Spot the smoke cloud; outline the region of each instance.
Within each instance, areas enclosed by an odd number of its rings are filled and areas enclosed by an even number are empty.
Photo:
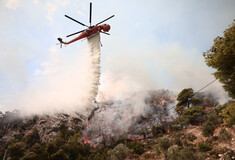
[[[143,90],[149,90],[168,89],[175,92],[176,94],[185,88],[193,88],[195,92],[197,91],[215,79],[211,73],[213,72],[205,63],[201,52],[195,49],[186,49],[181,45],[177,43],[169,45],[161,45],[156,43],[155,49],[150,51],[148,50],[140,49],[139,51],[133,48],[128,51],[124,51],[120,49],[120,54],[111,54],[107,55],[106,65],[109,69],[102,73],[100,91],[106,99],[123,99],[136,92]],[[228,98],[227,94],[222,87],[222,84],[217,81],[212,84],[203,90],[213,93],[214,96],[219,99],[219,102],[224,103]]]
[[[13,107],[18,109],[25,114],[40,114],[47,113],[51,114],[59,112],[69,113],[78,112],[84,112],[87,108],[91,108],[92,102],[96,97],[98,90],[99,81],[100,73],[100,35],[98,34],[88,39],[88,47],[83,50],[83,53],[77,53],[69,56],[64,54],[60,53],[59,49],[55,48],[54,47],[50,49],[51,59],[48,61],[41,64],[42,69],[38,69],[35,73],[35,78],[30,82],[26,88],[21,91],[18,95],[14,95],[16,100]]]

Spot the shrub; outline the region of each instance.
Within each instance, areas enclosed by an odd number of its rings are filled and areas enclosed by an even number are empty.
[[[188,141],[185,139],[183,141],[183,145],[188,147],[189,145]]]
[[[63,149],[58,150],[56,153],[55,153],[51,155],[51,160],[69,160],[69,158],[66,154]]]
[[[64,149],[71,159],[76,159],[80,153],[82,155],[80,156],[87,157],[90,155],[90,149],[91,149],[89,144],[81,145],[83,144],[77,143],[67,143],[64,147]]]
[[[108,151],[107,154],[107,158],[111,160],[122,160],[126,158],[129,154],[131,151],[127,146],[121,143],[122,144],[117,145],[114,149]]]
[[[205,112],[203,108],[199,106],[194,106],[196,107],[190,107],[192,108],[185,109],[180,117],[180,121],[187,122],[187,121],[192,124],[196,123],[202,119],[203,119],[203,114],[204,116]]]
[[[106,156],[101,154],[100,152],[97,152],[94,157],[93,160],[106,160],[105,156],[106,158]]]
[[[101,154],[98,152],[94,157],[93,159],[96,160],[100,160],[101,158]]]
[[[31,150],[35,153],[40,153],[42,150],[41,145],[37,143],[36,143],[32,146]]]
[[[224,141],[227,142],[231,141],[232,137],[232,136],[227,130],[223,128],[220,132],[219,135],[219,137],[220,141]]]
[[[28,153],[21,158],[21,160],[40,160],[40,156],[39,158],[37,154],[33,152],[30,152]]]
[[[222,110],[227,107],[228,104],[226,103],[222,105],[217,105],[214,109],[214,110],[216,113],[216,114],[220,115],[218,114],[222,113]]]
[[[81,155],[85,157],[88,157],[91,153],[91,148],[90,144],[86,143],[88,144],[80,145],[79,146],[79,150],[78,150]]]
[[[46,148],[47,153],[50,155],[54,154],[58,149],[58,146],[54,145],[56,144],[52,142],[48,142],[50,143],[47,143]]]
[[[175,144],[181,147],[182,147],[182,142],[180,138],[180,134],[176,133],[174,136],[174,140]]]
[[[153,136],[159,137],[160,136],[165,133],[165,129],[163,125],[158,125],[156,126],[152,126],[152,132]]]
[[[170,144],[170,140],[168,138],[164,137],[160,139],[159,140],[159,147],[164,150],[167,150],[171,145]]]
[[[117,145],[122,143],[123,144],[128,144],[126,143],[133,141],[130,139],[118,139],[114,144],[109,147],[112,148],[112,149],[116,147]]]
[[[198,138],[192,133],[188,133],[190,134],[187,134],[187,139],[192,142],[196,139]]]
[[[161,151],[158,146],[155,148],[156,153],[159,155],[161,154]]]
[[[64,150],[71,160],[72,159],[79,159],[80,156],[80,159],[87,158],[91,155],[92,148],[91,148],[90,144],[86,143],[88,144],[81,144],[78,142],[71,142],[73,143],[67,142],[69,143],[66,143],[63,147]]]
[[[126,145],[135,152],[135,153],[140,155],[144,153],[144,146],[140,141],[136,140],[135,140],[131,142]]]
[[[213,113],[214,109],[212,112],[208,113],[205,117],[205,118],[207,122],[211,122],[214,126],[217,125],[219,125],[221,123],[221,119],[218,114],[217,115],[214,111]]]
[[[35,153],[36,153],[40,160],[42,159],[46,159],[47,158],[47,154],[45,148],[45,146],[43,146],[37,143],[36,143],[32,146],[31,151]]]
[[[177,118],[171,122],[169,122],[169,128],[170,130],[179,131],[183,129],[183,127],[181,123],[179,116],[178,118]]]
[[[63,123],[59,126],[58,131],[59,129],[59,136],[65,140],[68,140],[69,137],[74,135],[74,131],[70,130],[68,130],[68,128],[65,123]]]
[[[234,125],[235,123],[235,102],[230,102],[230,103],[227,107],[222,110],[222,114],[221,112],[220,114],[223,118],[225,122],[229,125]]]
[[[202,129],[203,136],[208,137],[213,135],[215,129],[212,123],[211,122],[207,122],[203,124]]]
[[[61,123],[59,127],[59,132],[63,134],[65,134],[65,133],[68,129],[68,128],[65,123]]]
[[[84,156],[88,155],[90,151],[89,152],[90,148],[87,148],[89,147],[85,145],[83,146],[82,144],[78,143],[80,139],[80,133],[76,133],[78,134],[74,134],[72,137],[71,136],[68,140],[63,146],[63,147],[65,151],[69,156],[70,159],[77,159],[79,155],[79,153],[83,156]]]
[[[144,138],[145,140],[148,133],[147,129],[145,128],[139,131],[139,135],[142,135]]]
[[[163,137],[165,135],[163,133],[159,133],[157,136],[159,139],[159,137]]]
[[[17,142],[10,144],[8,147],[8,151],[11,158],[11,160],[18,160],[24,155],[25,149],[25,144],[21,142]]]
[[[201,142],[199,143],[198,144],[199,151],[206,152],[211,150],[213,148],[205,143]]]
[[[51,155],[55,153],[61,148],[63,147],[63,146],[66,142],[65,138],[64,140],[62,135],[60,132],[53,140],[48,143],[47,142],[46,149],[47,153]]]
[[[33,131],[26,136],[25,135],[24,140],[26,143],[27,144],[31,146],[36,143],[40,143],[40,137],[37,129],[35,128],[34,127]]]
[[[182,130],[183,127],[179,124],[173,124],[169,127],[173,130],[178,131]]]
[[[166,159],[169,160],[200,160],[204,158],[202,156],[197,154],[198,153],[194,153],[196,152],[190,148],[181,149],[181,150],[178,148],[173,148],[173,149],[167,152],[166,155]]]
[[[4,153],[1,149],[0,154],[0,159],[3,159]],[[1,113],[0,112],[0,114],[1,114]]]

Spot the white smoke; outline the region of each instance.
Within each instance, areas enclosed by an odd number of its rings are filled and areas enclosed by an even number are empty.
[[[95,145],[101,145],[102,141],[106,141],[108,145],[111,141],[119,139],[121,137],[135,136],[139,137],[139,131],[142,130],[150,131],[152,126],[157,124],[171,120],[172,116],[171,114],[175,115],[172,111],[168,112],[168,109],[172,108],[175,104],[175,99],[174,95],[170,92],[165,90],[160,90],[158,91],[152,91],[144,92],[144,91],[127,96],[125,100],[117,101],[113,101],[98,103],[96,108],[93,113],[89,116],[87,126],[83,133],[84,137],[89,140],[90,144]]]
[[[91,38],[88,39],[88,47],[81,53],[76,53],[72,55],[67,55],[60,53],[59,49],[54,48],[50,48],[51,60],[48,61],[41,64],[43,69],[35,71],[35,79],[22,91],[16,97],[17,101],[13,104],[15,108],[19,109],[24,114],[51,114],[59,112],[70,113],[79,112],[83,112],[92,105],[92,101],[95,100],[98,90],[99,81],[100,73],[100,38],[99,33]]]
[[[104,133],[108,135],[113,135],[115,134],[120,135],[127,132],[129,127],[135,122],[135,117],[142,115],[144,115],[150,110],[146,106],[145,102],[145,98],[149,96],[147,92],[143,92],[125,98],[127,98],[128,99],[112,104],[114,105],[106,106],[101,104],[97,105],[102,108],[96,113],[95,112],[95,117],[90,124],[90,127],[96,131],[95,133],[98,135],[97,131],[99,130]]]
[[[143,90],[147,90],[168,89],[175,92],[177,94],[185,88],[193,88],[195,92],[197,91],[215,79],[213,75],[210,74],[213,72],[205,63],[202,54],[198,50],[192,49],[185,49],[182,45],[178,44],[173,44],[165,46],[158,46],[157,42],[155,49],[150,51],[139,51],[134,48],[133,47],[133,51],[120,52],[120,54],[108,54],[108,56],[106,64],[108,69],[102,73],[100,90],[106,99],[124,99],[135,92],[139,92]],[[214,94],[219,100],[222,104],[228,100],[227,94],[222,87],[221,83],[217,81],[201,91],[208,91]]]

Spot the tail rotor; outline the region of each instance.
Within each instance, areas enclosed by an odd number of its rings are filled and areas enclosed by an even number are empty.
[[[61,49],[62,48],[62,44],[64,44],[64,41],[63,43],[62,38],[57,38],[60,43],[57,43],[58,46],[59,44]]]

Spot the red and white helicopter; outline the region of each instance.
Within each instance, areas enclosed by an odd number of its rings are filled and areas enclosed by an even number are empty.
[[[64,16],[86,27],[88,28],[71,34],[66,36],[67,37],[69,37],[75,35],[79,33],[81,33],[80,35],[73,39],[67,42],[65,42],[61,39],[63,38],[58,38],[58,40],[60,43],[60,44],[62,48],[62,44],[67,44],[65,45],[72,43],[76,41],[84,38],[88,38],[93,35],[97,33],[103,33],[109,35],[111,34],[107,33],[110,29],[111,28],[110,25],[106,24],[100,24],[108,20],[113,17],[115,16],[113,15],[106,19],[100,22],[95,25],[93,25],[91,24],[92,10],[92,3],[90,3],[90,16],[89,20],[90,26],[84,24],[72,18],[67,15]]]

